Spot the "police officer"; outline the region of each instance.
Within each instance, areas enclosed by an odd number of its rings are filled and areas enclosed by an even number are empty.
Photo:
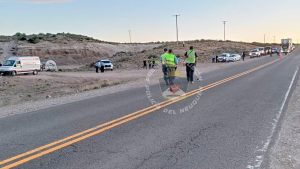
[[[172,49],[169,49],[169,51],[168,56],[167,54],[165,58],[164,58],[167,69],[167,75],[168,73],[167,77],[168,81],[166,84],[166,85],[170,85],[168,84],[175,86],[174,82],[175,76],[175,70],[177,63],[178,65],[178,60],[176,56],[172,53]]]
[[[187,81],[191,83],[194,83],[193,79],[195,67],[196,66],[198,57],[196,53],[193,49],[193,46],[190,46],[190,50],[185,53],[185,56],[183,66],[186,66]]]
[[[166,79],[167,73],[167,68],[164,60],[165,58],[168,54],[168,50],[166,47],[164,50],[164,54],[161,55],[160,60],[162,64],[162,71],[164,75],[164,79],[166,84],[168,84],[167,77]]]

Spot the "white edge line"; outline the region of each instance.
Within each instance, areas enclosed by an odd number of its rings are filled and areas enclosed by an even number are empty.
[[[276,115],[276,118],[274,119],[274,123],[272,123],[272,129],[271,134],[268,138],[262,149],[258,149],[257,151],[262,152],[266,152],[267,148],[268,148],[271,141],[271,139],[274,133],[280,117],[281,117],[282,113],[284,107],[291,90],[293,84],[299,68],[299,66],[298,66],[294,74],[293,78],[287,91],[283,102],[281,107],[279,111]],[[255,162],[257,162],[254,166],[250,165],[247,166],[248,169],[260,168],[263,161],[263,155],[257,155],[255,158]]]

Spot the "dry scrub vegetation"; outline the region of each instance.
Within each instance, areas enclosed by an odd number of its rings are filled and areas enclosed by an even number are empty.
[[[34,101],[47,98],[53,98],[60,97],[66,95],[74,94],[85,91],[101,89],[101,88],[119,84],[124,82],[119,80],[114,80],[94,78],[86,78],[70,77],[66,78],[65,76],[53,76],[49,75],[46,79],[44,75],[41,79],[28,78],[24,78],[21,76],[11,77],[7,76],[3,77],[0,76],[0,99],[1,97],[0,103],[0,107],[6,105],[11,105],[19,103],[26,102]]]

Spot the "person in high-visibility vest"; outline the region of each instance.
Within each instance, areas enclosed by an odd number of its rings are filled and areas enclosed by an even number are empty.
[[[168,50],[166,47],[164,50],[164,54],[162,54],[160,58],[160,62],[162,63],[162,71],[164,75],[164,79],[166,84],[168,84],[166,76],[167,76],[167,68],[164,60],[167,55],[170,55],[168,54]]]
[[[150,65],[152,65],[152,61],[150,60],[148,60],[149,68],[150,70],[152,66]]]
[[[186,66],[187,81],[191,83],[194,83],[193,79],[195,67],[197,63],[198,57],[196,53],[193,49],[193,46],[190,46],[190,50],[185,53],[185,56],[183,66]]]
[[[167,67],[167,80],[166,85],[170,85],[168,84],[175,86],[174,82],[175,76],[175,71],[177,70],[175,70],[177,63],[178,65],[178,60],[176,56],[173,54],[172,49],[169,49],[169,51],[168,55],[166,55],[164,59],[166,67]]]
[[[285,55],[287,55],[288,51],[288,49],[285,49]]]

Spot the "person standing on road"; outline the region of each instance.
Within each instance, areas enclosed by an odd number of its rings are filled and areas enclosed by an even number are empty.
[[[216,63],[218,63],[218,55],[216,55]]]
[[[168,54],[169,56],[168,51],[168,50],[166,47],[164,50],[164,54],[162,54],[160,58],[160,62],[162,63],[162,70],[164,77],[165,83],[168,84],[167,77],[166,79],[167,73],[167,69],[164,59],[165,59]]]
[[[196,66],[198,57],[196,53],[193,49],[193,46],[190,46],[190,50],[185,53],[184,61],[183,66],[186,66],[186,71],[187,81],[191,83],[194,83],[193,79],[195,67]]]
[[[147,70],[147,61],[145,60],[143,60],[143,68],[145,69],[146,68]]]
[[[98,72],[100,65],[100,60],[99,60],[95,63],[96,73],[100,73]]]
[[[152,61],[150,60],[148,60],[149,68],[150,70],[152,66]]]
[[[101,61],[101,73],[104,73],[104,67],[105,65],[103,61]]]
[[[152,68],[154,68],[155,64],[155,60],[152,60]]]
[[[169,52],[164,59],[167,69],[167,75],[168,83],[167,81],[166,85],[170,85],[168,84],[175,86],[174,82],[175,76],[175,70],[177,63],[178,65],[178,60],[176,56],[172,53],[172,49],[169,49]]]
[[[213,53],[212,58],[212,63],[216,62],[215,61],[215,55]]]
[[[245,56],[245,50],[242,54],[242,58],[244,62]]]

